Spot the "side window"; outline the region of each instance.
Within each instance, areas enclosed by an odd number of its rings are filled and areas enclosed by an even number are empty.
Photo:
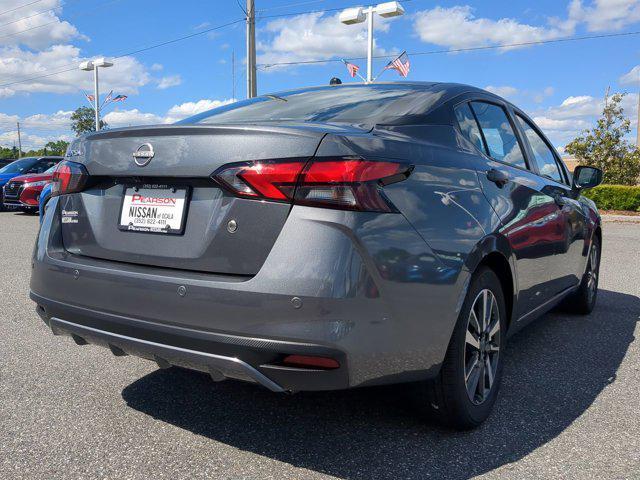
[[[504,109],[499,106],[482,102],[472,102],[471,105],[482,130],[490,156],[496,160],[505,162],[521,168],[527,168],[524,156]]]
[[[517,120],[523,130],[532,150],[541,175],[547,177],[560,183],[565,183],[563,176],[558,165],[554,154],[548,145],[530,124],[527,120],[516,114]]]
[[[482,152],[486,153],[481,134],[474,116],[468,103],[458,105],[454,109],[456,118],[462,134]]]

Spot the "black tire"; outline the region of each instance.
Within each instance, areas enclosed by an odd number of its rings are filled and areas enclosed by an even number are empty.
[[[587,315],[591,313],[596,305],[598,289],[599,272],[601,253],[601,245],[598,237],[594,235],[591,242],[588,259],[587,266],[579,287],[577,291],[567,297],[562,304],[562,309],[567,312],[576,314]]]
[[[493,271],[486,267],[481,267],[473,276],[439,374],[435,379],[418,384],[418,400],[420,408],[433,418],[450,427],[461,430],[476,428],[488,418],[495,403],[502,375],[503,355],[506,344],[506,311],[504,297],[499,279]],[[467,342],[467,330],[472,324],[470,319],[472,307],[476,305],[476,300],[487,289],[493,294],[500,318],[493,322],[494,328],[497,321],[499,332],[499,348],[492,382],[485,397],[480,399],[477,395],[472,399],[467,387],[466,372],[473,372],[473,369],[466,369],[473,357],[469,353],[472,348]],[[482,361],[482,380],[478,381],[487,382],[487,377],[483,376],[487,365]],[[478,352],[478,359],[482,358]],[[483,354],[489,356],[488,352]]]

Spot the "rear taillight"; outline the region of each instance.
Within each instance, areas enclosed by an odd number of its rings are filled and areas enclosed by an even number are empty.
[[[326,159],[283,161],[267,161],[247,162],[225,166],[215,172],[212,177],[237,196],[314,206],[363,211],[395,212],[396,210],[383,194],[382,187],[391,183],[403,180],[408,177],[412,167],[405,164],[385,161],[374,161],[357,158],[332,158]]]
[[[52,183],[52,189],[51,196],[73,193],[82,191],[86,185],[89,178],[89,175],[85,167],[81,164],[68,161],[62,161],[57,166],[53,174]]]

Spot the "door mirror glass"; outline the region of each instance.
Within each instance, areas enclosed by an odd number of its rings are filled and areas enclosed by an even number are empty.
[[[576,189],[584,189],[596,187],[602,183],[603,177],[603,173],[601,169],[595,167],[583,166],[579,166],[575,168],[573,175],[573,184]]]

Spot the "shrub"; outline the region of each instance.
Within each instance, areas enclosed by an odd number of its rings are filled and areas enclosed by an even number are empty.
[[[597,187],[586,191],[583,194],[595,202],[599,209],[608,210],[617,210],[640,211],[640,186],[606,185],[601,185]]]

